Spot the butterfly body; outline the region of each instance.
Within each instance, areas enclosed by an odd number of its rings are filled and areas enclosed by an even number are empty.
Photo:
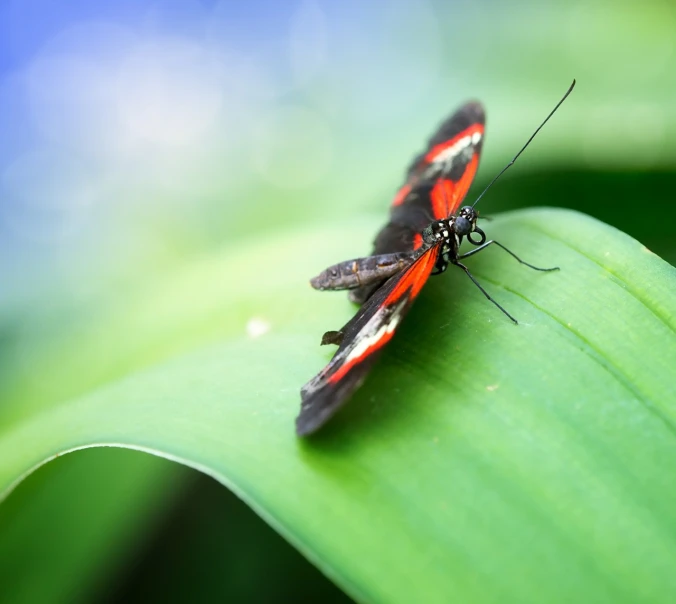
[[[428,143],[426,150],[415,158],[408,169],[405,181],[392,202],[389,221],[376,237],[372,255],[339,263],[327,268],[310,281],[316,289],[350,289],[350,300],[362,305],[355,316],[340,330],[325,332],[321,344],[338,344],[338,350],[327,366],[301,389],[301,411],[296,423],[298,435],[309,434],[320,428],[361,384],[384,346],[388,342],[430,275],[443,272],[450,262],[456,261],[461,240],[476,226],[477,212],[472,208],[464,208],[456,213],[475,175],[483,142],[485,114],[482,106],[476,101],[464,105],[442,124]]]
[[[461,260],[494,245],[502,249],[522,264],[539,271],[551,271],[559,268],[540,268],[527,263],[497,241],[487,239],[485,234],[477,225],[478,214],[473,205],[460,208],[477,171],[484,138],[485,112],[480,102],[472,101],[462,106],[443,123],[429,140],[426,148],[409,166],[404,183],[396,193],[391,205],[389,221],[376,236],[372,255],[332,265],[310,281],[319,290],[349,289],[349,300],[361,305],[355,315],[341,329],[324,333],[321,344],[335,344],[339,347],[329,363],[301,388],[301,409],[295,423],[298,436],[311,434],[325,424],[363,382],[383,348],[392,338],[397,328],[419,294],[430,275],[443,273],[450,264],[459,267],[491,302],[516,324],[516,320],[481,286]],[[574,81],[568,91],[515,157],[491,182],[489,186],[513,163],[573,89]],[[475,247],[467,253],[460,253],[460,246],[465,238]]]

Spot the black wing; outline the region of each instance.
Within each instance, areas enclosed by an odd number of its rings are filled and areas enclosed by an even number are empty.
[[[297,433],[301,436],[309,434],[317,430],[344,404],[347,399],[363,382],[385,344],[392,338],[397,327],[430,275],[438,259],[440,247],[436,245],[426,250],[411,266],[390,278],[359,310],[355,316],[338,332],[327,332],[322,343],[338,343],[339,347],[329,364],[316,376],[301,388],[301,410],[296,422]]]
[[[391,206],[389,223],[377,234],[372,255],[411,251],[422,246],[421,231],[435,219],[444,219],[456,212],[467,193],[477,171],[485,131],[485,112],[480,102],[467,102],[446,120],[428,142],[426,150],[417,156],[408,168],[406,180],[395,196]],[[350,299],[354,302],[361,304],[381,285],[383,281],[350,291]]]

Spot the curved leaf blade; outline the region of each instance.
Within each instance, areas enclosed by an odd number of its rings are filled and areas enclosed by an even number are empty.
[[[222,292],[224,305],[236,308],[242,298],[252,301],[247,312],[267,312],[274,329],[260,339],[233,335],[226,341],[121,380],[92,394],[17,418],[0,433],[0,484],[5,492],[26,472],[61,452],[98,444],[117,444],[179,460],[212,475],[235,491],[351,594],[363,600],[492,601],[642,600],[663,601],[676,587],[676,519],[672,511],[676,487],[670,476],[676,459],[671,369],[676,365],[675,318],[676,271],[633,240],[610,228],[575,213],[544,210],[515,213],[492,222],[490,232],[527,260],[541,265],[560,264],[561,273],[542,275],[527,270],[498,250],[484,252],[471,264],[477,277],[522,323],[512,326],[460,274],[432,281],[369,381],[326,431],[309,442],[298,442],[292,434],[300,384],[327,359],[315,346],[331,306],[349,313],[345,299],[298,294],[277,274],[263,288],[253,275],[235,295]],[[192,287],[205,286],[215,278],[211,270],[201,270],[188,279]],[[173,308],[189,324],[190,300],[186,296]],[[308,260],[303,258],[291,269],[299,280]],[[280,250],[260,244],[254,255]]]

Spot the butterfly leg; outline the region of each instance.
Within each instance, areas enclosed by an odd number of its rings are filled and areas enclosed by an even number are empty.
[[[494,240],[489,240],[468,252],[458,256],[458,258],[466,258],[475,254],[485,249],[493,243],[505,251],[518,261],[518,262],[535,270],[546,272],[560,270],[560,267],[544,268],[537,267],[526,262],[519,258],[516,254],[500,243]]]
[[[486,298],[499,308],[506,316],[516,324],[519,322],[509,313],[496,301],[491,297],[488,293],[478,282],[473,276],[465,265],[460,262],[456,260],[452,263],[464,270],[467,275],[472,281],[480,290],[484,294]],[[481,248],[477,248],[476,251]]]

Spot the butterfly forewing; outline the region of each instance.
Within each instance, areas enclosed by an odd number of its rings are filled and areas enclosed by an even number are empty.
[[[297,434],[302,435],[312,433],[327,421],[362,383],[380,352],[393,336],[396,329],[430,275],[438,259],[439,245],[429,249],[407,269],[389,279],[339,332],[329,332],[341,335],[335,343],[340,342],[338,350],[327,366],[301,389],[301,411],[296,421]]]
[[[485,111],[479,102],[474,101],[465,104],[446,120],[428,142],[427,149],[417,157],[408,168],[406,180],[395,196],[392,204],[392,208],[408,205],[423,205],[430,213],[427,218],[428,223],[434,219],[443,219],[456,211],[468,190],[467,180],[471,181],[475,175],[484,135],[485,123]],[[434,183],[445,179],[450,196],[445,198],[434,198],[420,202],[414,194],[417,186],[426,183]]]
[[[461,107],[442,124],[428,142],[427,147],[409,166],[405,182],[396,194],[392,203],[389,222],[376,236],[372,255],[410,251],[419,248],[422,244],[421,231],[434,220],[446,218],[457,211],[468,191],[477,170],[484,137],[485,123],[484,107],[478,102],[469,102]],[[350,300],[360,304],[367,300],[381,284],[376,284],[350,291]]]

